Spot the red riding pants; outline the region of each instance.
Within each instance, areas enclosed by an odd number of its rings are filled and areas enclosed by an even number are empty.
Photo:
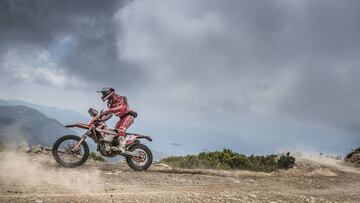
[[[116,124],[115,129],[117,129],[119,136],[125,136],[125,133],[126,131],[131,125],[134,121],[134,117],[130,115],[128,115],[124,117],[119,120]]]

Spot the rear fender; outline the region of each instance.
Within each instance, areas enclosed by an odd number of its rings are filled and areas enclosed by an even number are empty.
[[[142,139],[146,139],[151,142],[152,142],[152,138],[149,136],[147,136],[139,134],[126,133],[127,137],[127,138],[129,141],[132,140]]]
[[[138,134],[126,133],[126,142],[127,148],[129,148],[134,145],[140,143],[140,139],[146,139],[151,142],[152,140],[153,139],[148,136]]]
[[[137,139],[146,139],[151,142],[152,142],[152,138],[148,136],[140,135],[135,138]]]

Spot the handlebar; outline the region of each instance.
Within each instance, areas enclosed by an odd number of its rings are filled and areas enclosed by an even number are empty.
[[[114,114],[110,112],[105,114],[104,111],[105,110],[101,110],[96,117],[96,119],[101,121],[105,121],[109,120],[112,116]]]
[[[88,111],[89,113],[93,118],[94,119],[98,121],[99,122],[103,122],[108,120],[112,117],[113,113],[111,112],[105,113],[103,109],[99,112],[95,109],[94,108],[90,108]]]
[[[104,121],[106,121],[110,119],[113,115],[112,113],[107,113],[109,114],[102,115],[102,116],[101,120]]]

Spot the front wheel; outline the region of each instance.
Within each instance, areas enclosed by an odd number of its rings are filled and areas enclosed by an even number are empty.
[[[77,150],[74,149],[74,146],[79,142],[81,138],[77,136],[73,135],[68,135],[61,137],[54,143],[52,151],[53,156],[57,163],[58,163],[64,167],[69,168],[71,168],[79,166],[83,164],[87,159],[89,155],[89,148],[86,142],[84,140],[81,144],[79,149]]]
[[[131,152],[138,154],[138,156],[130,157],[126,157],[126,161],[130,168],[131,168],[136,171],[142,171],[147,169],[150,167],[152,163],[153,157],[151,150],[146,146],[142,144],[138,144],[131,146],[129,150]]]

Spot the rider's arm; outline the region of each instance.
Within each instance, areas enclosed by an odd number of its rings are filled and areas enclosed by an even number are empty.
[[[120,105],[118,106],[113,108],[109,108],[107,111],[112,113],[116,113],[120,111],[122,108],[122,106]]]
[[[107,111],[107,113],[112,113],[117,114],[121,112],[126,110],[127,106],[127,105],[124,101],[122,97],[121,99],[120,95],[118,99],[117,97],[116,100],[114,102]]]
[[[112,113],[116,115],[117,114],[125,110],[123,109],[126,109],[126,104],[119,104],[115,106],[111,108],[110,108],[105,112],[108,113]]]

